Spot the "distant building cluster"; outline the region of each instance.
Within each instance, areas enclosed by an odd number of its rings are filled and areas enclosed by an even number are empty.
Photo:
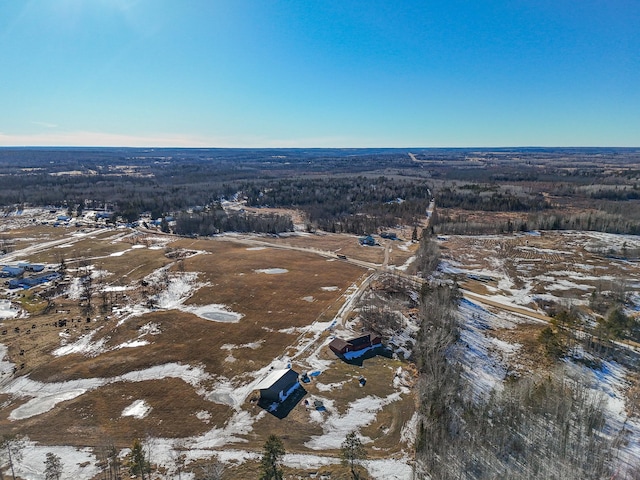
[[[0,268],[0,278],[10,278],[6,285],[11,289],[19,289],[17,288],[27,289],[61,278],[60,274],[56,272],[50,272],[40,273],[45,270],[45,266],[41,264],[33,264],[26,262],[20,262],[15,265],[2,265]]]

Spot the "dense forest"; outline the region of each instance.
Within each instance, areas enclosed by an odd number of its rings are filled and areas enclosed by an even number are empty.
[[[460,479],[475,480],[500,478],[519,479],[599,479],[606,478],[639,479],[640,469],[622,470],[617,462],[618,447],[625,442],[625,426],[614,428],[606,423],[603,398],[590,392],[586,380],[563,366],[562,359],[569,355],[569,342],[580,343],[580,348],[610,358],[625,362],[610,338],[628,338],[633,335],[630,321],[618,309],[594,327],[585,325],[582,335],[575,335],[578,318],[569,311],[556,312],[553,324],[559,333],[545,327],[538,340],[557,367],[547,375],[507,378],[501,388],[484,397],[474,394],[472,380],[464,372],[460,361],[467,346],[461,337],[461,319],[456,310],[461,297],[455,284],[432,279],[423,286],[420,295],[420,325],[413,353],[419,372],[419,407],[420,415],[416,444],[416,478]],[[420,249],[420,273],[427,279],[437,266],[438,251],[435,242],[424,236]],[[625,301],[622,295],[616,302]]]
[[[240,233],[255,232],[274,234],[293,231],[293,223],[289,216],[272,214],[256,215],[240,212],[227,214],[218,203],[217,207],[205,212],[181,213],[175,218],[176,224],[174,231],[180,235],[194,235],[209,236],[227,231],[240,232]]]
[[[397,225],[415,225],[424,219],[427,206],[432,198],[438,208],[431,222],[434,233],[494,233],[540,229],[582,229],[635,234],[640,233],[640,151],[633,149],[257,149],[10,148],[0,149],[0,205],[7,214],[25,206],[63,207],[73,216],[87,209],[106,209],[115,212],[114,219],[132,222],[145,212],[156,218],[169,215],[181,219],[177,230],[187,235],[235,229],[270,232],[289,228],[280,221],[258,221],[249,215],[221,215],[216,205],[225,199],[239,199],[249,206],[297,209],[304,213],[309,229],[362,234]],[[478,217],[474,212],[502,213],[501,217]],[[186,211],[217,212],[187,216]]]

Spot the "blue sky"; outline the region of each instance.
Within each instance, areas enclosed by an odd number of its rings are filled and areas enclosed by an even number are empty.
[[[385,0],[0,0],[0,145],[210,146],[215,147],[410,147],[469,146],[640,146],[640,2],[636,0]]]

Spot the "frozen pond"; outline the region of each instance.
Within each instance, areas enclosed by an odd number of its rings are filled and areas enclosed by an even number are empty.
[[[288,272],[288,270],[283,268],[269,268],[267,269],[261,269],[255,270],[256,273],[275,274],[283,274]]]
[[[187,311],[196,315],[199,317],[207,320],[225,323],[237,323],[243,316],[242,314],[231,311],[225,305],[219,304],[211,304],[209,305],[180,307],[180,310]]]
[[[238,314],[234,313],[223,312],[217,311],[207,311],[205,312],[200,312],[198,315],[206,319],[219,322],[236,323],[239,319]]]

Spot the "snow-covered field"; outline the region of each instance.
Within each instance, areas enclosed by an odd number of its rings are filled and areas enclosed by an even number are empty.
[[[463,298],[459,311],[462,327],[461,338],[463,354],[461,360],[465,375],[473,387],[476,398],[480,401],[487,398],[492,392],[501,390],[508,371],[518,369],[518,353],[521,345],[500,340],[491,335],[491,331],[496,329],[513,328],[521,321],[516,316],[512,317],[491,313],[479,304]],[[629,466],[640,466],[640,420],[636,406],[625,396],[629,386],[628,376],[632,373],[618,363],[611,361],[602,361],[600,366],[591,368],[568,358],[563,361],[567,378],[576,378],[589,389],[591,395],[601,395],[604,400],[606,420],[611,431],[621,431],[624,426],[626,433],[626,438],[620,449],[620,458]],[[632,417],[628,412],[635,412]]]

